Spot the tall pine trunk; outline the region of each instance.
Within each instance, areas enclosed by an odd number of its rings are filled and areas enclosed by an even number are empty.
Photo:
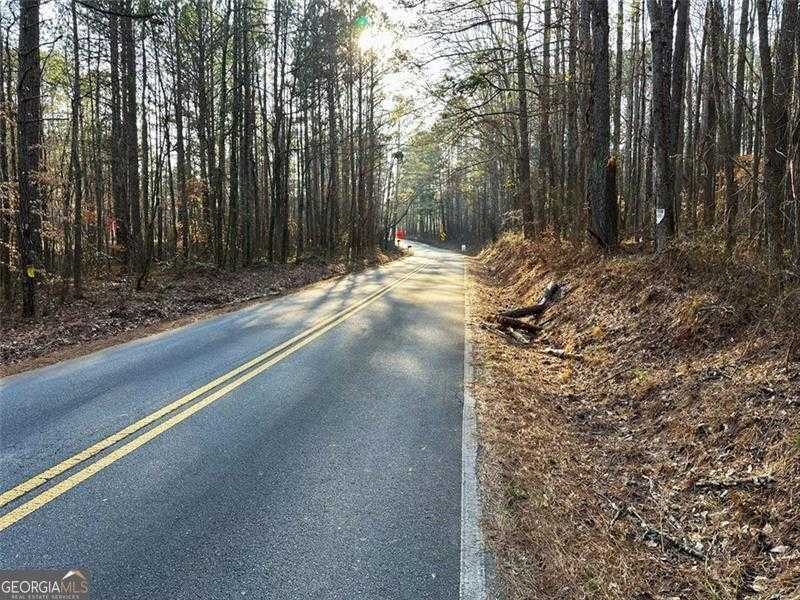
[[[82,278],[82,179],[83,175],[81,167],[79,148],[80,126],[80,74],[76,0],[71,0],[71,14],[73,45],[73,80],[71,106],[71,139],[70,148],[72,183],[74,206],[74,241],[72,263],[73,284],[77,295],[81,294]]]
[[[664,251],[670,239],[674,234],[674,206],[673,199],[672,162],[670,154],[670,125],[671,80],[673,17],[672,0],[649,0],[648,5],[650,13],[652,50],[653,54],[652,83],[653,95],[652,110],[653,146],[654,167],[653,174],[653,195],[655,203],[655,247],[657,252]]]
[[[139,147],[137,130],[136,63],[136,52],[133,25],[133,18],[125,16],[122,20],[122,39],[124,74],[124,89],[126,97],[124,117],[127,187],[127,195],[130,205],[130,229],[132,257],[131,262],[134,271],[138,272],[143,265],[142,225],[140,203]],[[125,7],[127,13],[132,15],[132,0],[126,0]]]
[[[526,238],[532,238],[535,232],[534,213],[531,198],[531,178],[527,91],[525,64],[527,52],[526,47],[525,14],[525,0],[516,0],[516,77],[518,101],[518,108],[517,121],[519,142],[518,157],[518,172],[517,209],[521,211],[523,224],[523,231]]]
[[[591,0],[592,61],[593,65],[591,85],[592,103],[592,139],[590,153],[587,194],[590,210],[589,231],[595,241],[605,249],[613,249],[617,243],[616,163],[609,155],[610,133],[609,48],[608,50],[609,32],[608,0]]]
[[[19,44],[18,49],[19,62],[17,90],[18,174],[19,203],[18,224],[18,243],[20,274],[22,282],[23,298],[22,313],[24,317],[34,317],[36,310],[36,293],[37,271],[40,267],[41,239],[41,203],[42,197],[39,180],[42,163],[42,122],[40,44],[40,0],[20,0]]]

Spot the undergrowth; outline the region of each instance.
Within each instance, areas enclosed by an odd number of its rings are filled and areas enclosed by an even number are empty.
[[[507,598],[799,598],[800,580],[800,346],[796,341],[800,312],[797,287],[782,286],[747,255],[730,258],[710,243],[680,244],[659,257],[628,247],[609,257],[549,239],[538,244],[507,234],[472,261],[471,316],[478,372],[475,389],[485,455],[481,472],[489,508],[486,524]],[[547,282],[554,280],[568,286],[567,295],[542,316],[543,332],[531,347],[518,347],[480,325],[500,309],[535,303]],[[543,345],[564,349],[580,358],[567,360],[540,353]]]

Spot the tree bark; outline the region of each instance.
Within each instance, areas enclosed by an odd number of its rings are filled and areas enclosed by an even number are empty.
[[[669,151],[672,168],[671,172],[672,186],[670,194],[673,200],[673,229],[677,230],[680,211],[681,188],[680,183],[682,169],[680,168],[683,143],[682,135],[683,131],[686,64],[686,51],[688,43],[687,32],[688,28],[690,0],[678,0],[674,55],[672,61],[672,67],[670,95]]]
[[[115,243],[122,247],[122,261],[125,266],[129,266],[131,257],[129,235],[130,212],[125,179],[122,138],[123,134],[122,121],[122,99],[120,75],[119,38],[119,18],[113,13],[109,18],[110,46],[111,109],[112,117],[111,146],[111,171],[114,212]],[[121,10],[120,1],[116,0],[112,6]]]
[[[732,130],[728,110],[729,106],[727,90],[727,58],[728,54],[726,49],[722,9],[720,0],[710,0],[709,7],[710,19],[709,17],[712,63],[712,90],[715,104],[719,109],[719,154],[722,164],[725,183],[726,231],[726,250],[729,255],[733,251],[736,240],[736,232],[735,228],[738,208],[736,184],[734,177],[734,166]]]
[[[621,104],[623,81],[622,82],[623,64],[623,43],[624,21],[624,0],[619,0],[617,10],[616,52],[615,61],[615,77],[614,110],[613,118],[614,122],[613,147],[615,157],[619,161],[619,155],[621,136]]]
[[[716,139],[718,123],[718,109],[716,99],[713,92],[714,88],[713,57],[709,56],[706,60],[706,75],[704,83],[704,96],[702,133],[703,137],[702,148],[702,157],[705,173],[703,189],[703,226],[707,229],[713,227],[716,220],[716,196],[717,150]],[[713,29],[711,25],[711,5],[709,4],[706,11],[705,26],[706,35],[711,41]],[[708,44],[710,50],[711,44]]]
[[[8,61],[2,62],[2,55],[4,44],[2,31],[0,31],[0,286],[3,292],[3,298],[6,304],[10,304],[13,298],[13,292],[11,258],[11,232],[12,228],[11,207],[11,199],[6,186],[11,179],[9,155],[8,157],[6,116],[8,112],[11,99],[6,97],[5,79],[6,77],[5,68]]]
[[[744,93],[744,83],[745,67],[747,59],[747,36],[749,25],[749,0],[742,0],[740,16],[740,25],[736,71],[736,79],[734,91],[733,126],[733,131],[735,150],[738,155],[741,151],[742,133],[742,128],[745,98]]]
[[[519,135],[517,209],[521,211],[522,216],[524,237],[531,239],[535,233],[534,212],[531,200],[531,181],[530,150],[525,62],[527,53],[526,46],[525,19],[525,0],[516,0],[516,65],[518,108],[517,120]]]
[[[70,147],[72,182],[74,206],[74,239],[72,263],[73,284],[76,294],[80,295],[82,284],[82,200],[83,195],[82,184],[83,173],[81,168],[79,148],[80,126],[80,110],[81,106],[80,93],[80,71],[76,0],[71,0],[71,13],[73,44],[73,79],[71,109],[71,142]]]
[[[591,0],[592,56],[594,65],[591,85],[592,103],[592,141],[590,155],[588,190],[588,203],[591,211],[589,232],[597,243],[605,249],[614,249],[617,243],[617,228],[616,169],[614,161],[609,155],[610,131],[609,51],[608,47],[609,33],[608,0]]]
[[[37,270],[40,266],[41,238],[41,191],[40,174],[42,155],[42,123],[40,45],[40,0],[20,0],[19,61],[19,71],[17,88],[18,176],[19,195],[18,236],[19,263],[23,294],[22,313],[24,317],[34,317],[36,312],[36,294]]]
[[[663,252],[674,234],[674,213],[672,171],[672,161],[670,155],[670,121],[672,42],[672,0],[648,0],[651,23],[651,34],[653,57],[653,95],[652,118],[654,145],[653,194],[655,202],[655,252]]]
[[[784,0],[776,53],[776,63],[774,72],[769,41],[767,0],[756,0],[759,28],[759,51],[762,75],[762,98],[764,125],[764,159],[763,196],[764,200],[767,253],[770,264],[775,270],[781,267],[783,260],[782,204],[785,191],[783,181],[786,174],[786,159],[788,143],[788,108],[794,62],[794,40],[796,32],[798,4],[797,0]]]
[[[133,27],[133,18],[123,18],[122,35],[123,59],[125,74],[125,86],[126,101],[125,112],[125,132],[127,179],[127,195],[130,202],[132,266],[137,273],[143,265],[142,240],[142,228],[140,202],[139,149],[137,126],[136,72],[135,41]],[[125,7],[127,13],[132,14],[132,0],[126,0]]]
[[[190,253],[190,228],[187,187],[186,156],[184,136],[183,100],[183,64],[179,31],[180,10],[177,1],[174,7],[175,30],[174,34],[175,56],[174,64],[175,82],[175,91],[173,95],[175,110],[177,177],[178,181],[179,209],[180,214],[182,255],[184,260],[188,260]]]

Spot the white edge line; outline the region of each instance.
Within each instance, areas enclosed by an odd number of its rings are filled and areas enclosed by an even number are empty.
[[[471,393],[471,387],[473,379],[472,348],[469,330],[469,294],[467,276],[467,263],[465,259],[464,266],[464,329],[465,333],[464,350],[464,369],[462,423],[462,465],[461,512],[460,581],[460,589],[459,596],[461,600],[483,600],[487,598],[482,533],[480,527],[481,514],[477,476],[477,431],[474,399]]]

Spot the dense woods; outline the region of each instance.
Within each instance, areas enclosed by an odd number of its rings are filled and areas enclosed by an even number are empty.
[[[610,3],[604,0],[432,0],[395,3],[419,18],[413,32],[420,54],[404,57],[369,43],[391,26],[379,5],[328,0],[112,0],[5,1],[0,10],[0,187],[2,198],[0,281],[5,305],[35,314],[37,286],[57,287],[61,295],[80,294],[85,277],[124,271],[137,288],[145,287],[154,265],[201,262],[232,270],[264,261],[288,263],[309,255],[358,257],[391,240],[397,223],[421,238],[481,244],[510,228],[522,228],[527,236],[572,237],[608,250],[630,240],[662,252],[677,238],[692,237],[723,245],[728,253],[753,251],[778,274],[796,271],[800,253],[800,102],[798,1],[656,0]],[[419,70],[424,97],[389,98],[381,83],[396,69]]]
[[[0,193],[2,197],[2,290],[6,307],[19,303],[25,316],[35,315],[37,287],[55,288],[60,296],[80,295],[85,277],[124,272],[136,288],[145,288],[154,265],[205,263],[232,270],[266,261],[284,263],[310,256],[359,258],[388,239],[396,196],[387,194],[397,161],[387,147],[388,119],[381,82],[393,58],[374,46],[385,26],[375,6],[324,1],[190,0],[175,2],[62,0],[47,3],[25,0],[0,4]]]
[[[444,0],[423,3],[429,18],[420,27],[441,56],[448,56],[448,69],[431,89],[445,107],[434,126],[436,151],[416,149],[431,160],[428,199],[419,196],[406,224],[409,230],[430,238],[446,237],[478,245],[495,238],[503,228],[523,226],[527,237],[548,233],[610,248],[633,240],[661,252],[676,239],[692,238],[759,255],[777,272],[796,271],[800,250],[798,156],[800,137],[800,99],[798,1],[655,0],[612,3],[601,0],[485,1],[461,2]]]

